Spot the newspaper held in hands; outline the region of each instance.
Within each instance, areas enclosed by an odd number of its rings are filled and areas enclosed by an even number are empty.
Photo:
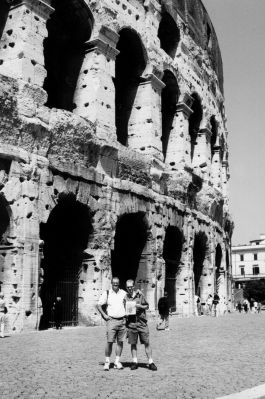
[[[126,314],[127,316],[132,315],[136,315],[136,302],[134,301],[126,301]]]

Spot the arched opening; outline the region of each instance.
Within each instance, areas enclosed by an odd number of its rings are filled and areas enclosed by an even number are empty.
[[[127,279],[131,279],[136,280],[141,259],[147,240],[147,224],[145,218],[145,214],[141,212],[136,213],[126,214],[118,219],[116,227],[114,247],[111,253],[111,258],[112,276],[119,277],[121,285],[124,288]]]
[[[179,95],[179,90],[176,78],[171,71],[166,70],[162,79],[165,86],[162,91],[161,96],[161,102],[162,124],[162,138],[161,136],[162,144],[162,149],[164,158],[164,162],[166,158],[168,144],[170,133],[172,129]]]
[[[192,94],[193,102],[193,103],[191,108],[193,112],[190,117],[189,120],[189,131],[191,146],[191,162],[193,159],[195,147],[197,143],[197,136],[200,129],[200,126],[203,114],[202,109],[201,102],[199,97],[196,93]]]
[[[51,107],[72,111],[75,107],[73,100],[79,75],[85,54],[85,50],[84,43],[90,39],[93,23],[93,18],[89,9],[83,0],[53,0],[51,5],[56,9],[47,23],[48,36],[44,41],[44,51],[45,67],[47,71],[47,76],[44,82],[44,88],[47,92],[48,96],[46,106]]]
[[[1,39],[6,23],[10,6],[5,0],[2,0],[0,3],[0,39]]]
[[[0,245],[7,245],[9,244],[8,240],[8,236],[10,231],[10,217],[7,208],[7,203],[6,199],[2,196],[0,196]]]
[[[216,144],[218,132],[217,123],[214,115],[210,118],[211,132],[211,159],[213,158],[214,150]]]
[[[51,309],[56,296],[61,296],[63,307],[63,325],[78,325],[78,303],[79,275],[83,259],[83,252],[87,247],[89,236],[92,231],[91,215],[88,207],[77,201],[72,193],[67,195],[61,195],[57,204],[50,214],[47,223],[40,226],[40,237],[44,241],[43,250],[43,258],[41,266],[44,273],[44,280],[41,289],[40,296],[42,301],[43,311],[43,315],[40,324],[40,329],[49,328],[52,316]]]
[[[117,45],[117,49],[120,52],[116,58],[114,83],[115,87],[115,117],[117,140],[124,145],[128,145],[128,141],[129,123],[138,87],[141,81],[141,76],[146,66],[142,43],[137,33],[130,29],[124,28],[119,33],[120,37]]]
[[[173,59],[174,59],[180,39],[180,32],[178,28],[176,23],[169,13],[165,12],[162,14],[162,18],[161,21],[159,25],[158,33],[158,37],[160,40],[160,45],[163,50]]]
[[[215,292],[217,292],[218,294],[220,283],[220,277],[221,273],[220,273],[222,257],[222,250],[220,245],[219,243],[216,247],[215,256]]]
[[[181,256],[182,254],[183,236],[179,229],[173,226],[168,226],[166,230],[163,251],[163,257],[165,261],[165,268],[166,272],[165,277],[165,291],[167,291],[169,303],[171,310],[176,311],[176,288],[177,276],[180,264]]]
[[[193,263],[194,285],[194,289],[195,295],[201,296],[202,286],[202,276],[204,264],[206,256],[207,248],[207,237],[205,233],[200,232],[195,235],[195,237],[193,251]]]

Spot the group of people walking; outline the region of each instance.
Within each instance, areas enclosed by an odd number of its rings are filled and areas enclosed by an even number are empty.
[[[250,300],[246,299],[245,299],[241,302],[240,300],[236,305],[236,309],[240,314],[241,312],[248,313],[248,312],[255,313],[260,313],[261,309],[261,303],[256,301],[255,299],[251,298]]]
[[[114,368],[120,370],[124,368],[120,360],[123,348],[123,343],[126,336],[131,347],[131,353],[132,357],[131,370],[135,370],[138,368],[137,347],[138,338],[145,348],[145,352],[148,359],[148,368],[153,371],[158,370],[152,358],[152,351],[150,343],[150,335],[147,320],[146,311],[149,307],[148,303],[140,290],[135,289],[134,281],[130,279],[126,281],[126,288],[127,292],[120,288],[120,282],[118,277],[112,277],[112,289],[103,292],[98,302],[97,308],[106,322],[106,332],[107,340],[105,348],[105,359],[104,370],[107,371],[110,369],[110,358],[112,351],[113,343],[116,342],[116,357],[114,363]]]

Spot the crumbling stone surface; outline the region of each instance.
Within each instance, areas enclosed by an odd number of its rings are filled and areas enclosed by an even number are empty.
[[[229,211],[228,179],[229,175],[226,118],[224,110],[222,63],[214,28],[200,0],[172,2],[151,0],[146,2],[67,0],[64,5],[56,1],[16,1],[1,2],[0,9],[0,123],[0,286],[8,301],[14,330],[46,328],[52,320],[51,306],[56,295],[62,296],[64,305],[64,323],[73,325],[101,323],[94,307],[102,290],[109,288],[112,275],[117,273],[123,286],[127,278],[134,278],[138,287],[144,292],[150,304],[150,311],[154,312],[164,289],[168,290],[172,311],[181,316],[195,315],[195,293],[204,302],[208,295],[218,291],[222,312],[231,306],[231,269],[230,248],[233,225]],[[75,28],[69,36],[69,13],[73,15]]]

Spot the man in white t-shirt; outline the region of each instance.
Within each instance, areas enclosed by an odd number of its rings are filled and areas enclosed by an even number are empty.
[[[112,281],[112,289],[103,292],[98,302],[97,308],[106,322],[107,334],[107,343],[105,349],[105,355],[106,357],[104,366],[104,370],[107,371],[109,370],[110,362],[110,355],[111,357],[113,343],[117,341],[116,348],[116,356],[114,364],[114,368],[119,369],[123,369],[120,359],[123,347],[123,342],[125,338],[126,330],[125,307],[125,300],[126,292],[119,288],[119,278],[113,276]],[[107,310],[103,309],[102,305],[106,305]]]

